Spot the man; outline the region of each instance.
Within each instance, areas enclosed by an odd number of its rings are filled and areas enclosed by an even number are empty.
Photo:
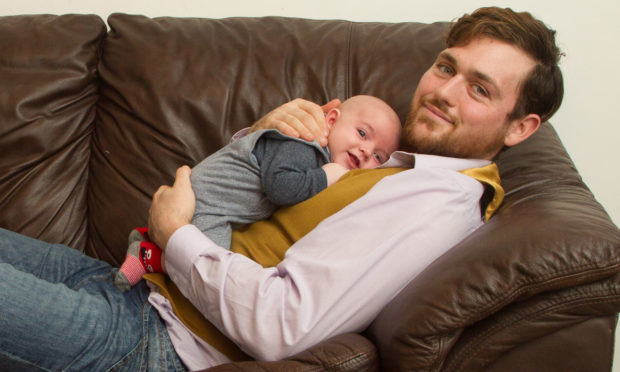
[[[354,203],[330,217],[288,250],[285,259],[276,267],[264,268],[252,260],[216,246],[191,224],[195,200],[189,180],[189,167],[179,168],[173,187],[162,186],[154,196],[149,218],[150,233],[153,241],[166,250],[166,270],[179,288],[206,317],[229,335],[236,344],[257,359],[278,359],[293,354],[336,334],[363,330],[390,300],[422,270],[482,224],[479,202],[484,186],[460,171],[485,166],[503,147],[516,145],[532,135],[558,108],[562,98],[562,78],[557,64],[559,57],[553,32],[529,15],[491,7],[461,18],[448,35],[447,46],[421,80],[412,101],[404,132],[408,150],[434,155],[415,155],[398,151],[389,162],[389,166],[416,167],[385,178]],[[142,290],[166,324],[167,332],[161,333],[160,325],[146,326],[145,334],[164,336],[148,338],[148,353],[178,363],[177,355],[190,370],[225,362],[227,358],[183,327],[166,298],[156,291]],[[316,133],[324,137],[322,108],[307,101],[295,100],[275,109],[257,123],[257,127],[269,127],[305,135]],[[108,334],[90,329],[90,343],[103,345],[96,348],[100,355],[118,354],[124,357],[115,366],[136,367],[129,352],[135,344],[118,346],[120,335],[108,341]],[[8,270],[3,265],[0,284],[9,306],[22,306],[13,294],[21,277],[18,268]],[[2,246],[35,246],[26,238],[1,233]],[[30,358],[30,350],[6,350],[10,345],[2,344],[2,350],[30,363],[41,363],[40,354]],[[6,321],[10,329],[0,331],[0,340],[16,340],[13,321]],[[158,354],[154,350],[170,344],[170,338],[176,352]],[[73,361],[71,367],[91,366],[83,355]],[[104,317],[109,312],[95,311],[96,302],[92,301],[88,315]],[[137,311],[123,310],[123,314],[114,318],[127,322]],[[39,289],[34,300],[40,303],[45,299],[44,289]],[[57,365],[45,364],[47,368],[65,368]],[[71,297],[75,294],[62,292],[63,297]],[[45,335],[53,331],[37,330]],[[59,354],[56,359],[70,358]],[[58,309],[56,316],[65,315]]]
[[[193,208],[191,191],[187,186],[187,169],[180,169],[173,189],[164,187],[155,195],[151,212],[151,225],[162,247],[168,245],[168,267],[171,277],[194,303],[203,304],[203,312],[215,308],[223,314],[211,320],[228,330],[235,341],[261,358],[276,359],[304,349],[328,335],[363,329],[396,293],[431,262],[480,225],[478,202],[482,191],[479,183],[455,171],[488,164],[490,160],[505,146],[514,146],[527,138],[558,108],[562,95],[562,82],[557,63],[560,54],[553,41],[553,33],[526,16],[517,17],[511,12],[490,9],[480,11],[456,25],[448,37],[448,48],[440,54],[432,67],[423,76],[413,98],[405,129],[405,137],[409,151],[460,158],[456,159],[401,155],[390,164],[396,166],[416,165],[415,170],[388,178],[351,206],[313,231],[306,239],[290,248],[284,261],[275,269],[263,269],[244,258],[226,254],[194,233],[188,223]],[[276,109],[256,125],[290,130],[289,125],[301,132],[307,127],[320,132],[323,114],[319,107],[303,100],[296,100]],[[542,35],[537,35],[517,46],[510,44],[512,30],[502,30],[505,34],[487,36],[495,17],[511,18],[526,30],[522,23],[532,22]],[[264,316],[247,318],[242,309],[254,306],[267,309]],[[186,204],[188,208],[177,213],[168,210],[168,206],[176,208]],[[244,340],[243,332],[252,328],[252,339]],[[467,23],[476,23],[481,31],[471,31]],[[205,273],[209,273],[201,280],[193,279]],[[463,199],[462,204],[447,200]],[[269,324],[263,328],[254,323]],[[158,222],[162,214],[167,220]],[[224,263],[214,267],[215,261]]]

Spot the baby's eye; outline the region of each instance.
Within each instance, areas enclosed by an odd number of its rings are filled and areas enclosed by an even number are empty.
[[[366,132],[364,130],[360,129],[358,129],[358,132],[362,138],[366,138]]]
[[[376,153],[374,153],[374,156],[377,161],[382,164],[383,162],[383,160],[380,154]]]

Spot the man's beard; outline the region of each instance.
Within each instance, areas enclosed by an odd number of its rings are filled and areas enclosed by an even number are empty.
[[[410,111],[407,116],[401,140],[401,146],[406,150],[414,153],[435,155],[459,158],[484,158],[493,157],[503,146],[506,132],[504,130],[493,138],[477,138],[473,135],[465,136],[466,132],[460,133],[456,130],[462,125],[460,119],[449,114],[447,107],[442,102],[432,99],[422,99],[418,106]],[[438,108],[451,120],[453,124],[438,123],[424,113],[423,103],[428,103]],[[429,127],[425,136],[418,136],[415,132],[415,127],[420,125]],[[451,125],[450,131],[441,133],[439,127]]]

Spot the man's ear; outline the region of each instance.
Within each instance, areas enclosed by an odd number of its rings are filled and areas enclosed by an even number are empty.
[[[510,124],[510,127],[505,137],[504,144],[509,147],[513,146],[525,140],[526,139],[538,130],[541,124],[541,119],[539,115],[535,114],[530,114],[517,120]]]
[[[334,124],[339,118],[341,114],[341,113],[340,109],[336,108],[331,108],[326,114],[325,119],[329,130],[331,130]]]

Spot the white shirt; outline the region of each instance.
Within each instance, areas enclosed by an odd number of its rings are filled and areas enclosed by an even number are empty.
[[[169,275],[183,293],[204,315],[247,353],[259,360],[278,360],[302,351],[326,339],[339,334],[364,330],[388,302],[432,262],[480,226],[482,222],[479,203],[484,188],[479,182],[457,171],[484,166],[491,162],[484,160],[459,159],[397,152],[382,167],[411,167],[415,161],[415,168],[382,179],[366,194],[324,221],[289,249],[278,267],[265,268],[250,259],[217,246],[193,225],[183,226],[172,235],[166,248],[166,266]],[[154,290],[149,298],[166,322],[171,339],[179,356],[190,370],[201,369],[229,361],[226,357],[187,330],[174,314],[164,297]]]

